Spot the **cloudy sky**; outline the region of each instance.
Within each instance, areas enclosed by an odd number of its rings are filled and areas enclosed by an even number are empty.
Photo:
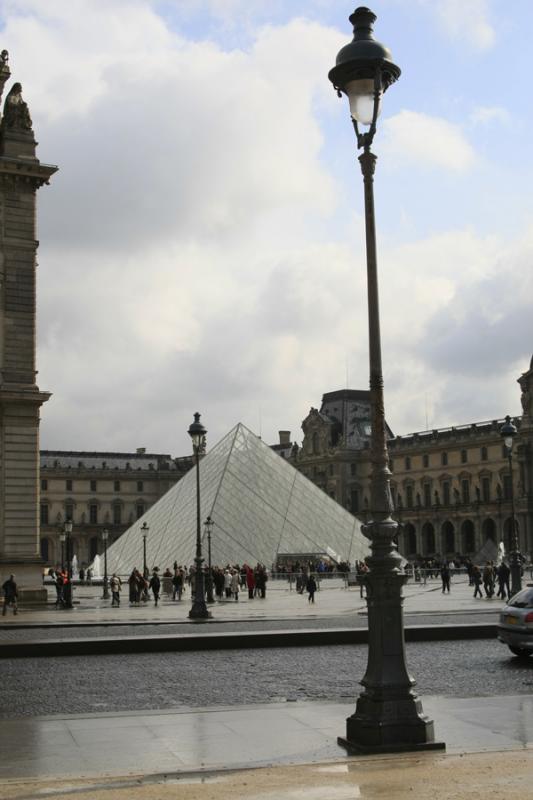
[[[32,114],[41,160],[61,167],[50,185],[39,191],[38,348],[39,386],[54,393],[43,409],[41,446],[49,449],[132,450],[139,446],[183,456],[191,450],[186,430],[198,409],[213,444],[240,420],[272,443],[282,428],[301,440],[300,422],[327,390],[368,387],[367,324],[362,182],[346,102],[337,98],[326,76],[339,49],[352,38],[348,17],[355,5],[334,0],[0,0],[1,47],[9,49],[12,80],[20,81]],[[374,150],[377,155],[376,192],[386,413],[395,434],[492,418],[521,411],[516,377],[527,368],[533,349],[533,184],[530,38],[533,22],[532,0],[375,0],[376,36],[390,47],[403,76],[386,94]]]

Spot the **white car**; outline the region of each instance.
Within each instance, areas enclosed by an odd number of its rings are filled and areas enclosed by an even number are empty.
[[[513,654],[520,657],[529,657],[533,652],[533,584],[530,584],[511,598],[501,612],[498,628],[498,639],[509,647]]]

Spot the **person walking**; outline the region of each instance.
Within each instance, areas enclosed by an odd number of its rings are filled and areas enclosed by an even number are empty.
[[[18,592],[17,585],[15,581],[15,575],[11,574],[9,579],[6,580],[2,586],[2,588],[4,595],[4,602],[2,614],[4,616],[6,615],[8,606],[12,606],[14,615],[18,614],[18,608],[17,604]]]
[[[254,572],[250,566],[246,565],[246,583],[248,591],[248,596],[251,601],[254,598],[255,580]]]
[[[231,585],[232,577],[229,568],[226,568],[224,572],[224,583],[225,595],[226,599],[231,599]]]
[[[308,602],[314,604],[314,596],[317,589],[317,584],[314,575],[310,574],[307,581],[306,585],[306,589],[308,593]]]
[[[158,605],[160,594],[161,582],[159,577],[157,568],[154,568],[152,576],[149,582],[149,588],[152,591],[154,598],[156,608]]]
[[[230,591],[234,598],[237,603],[239,598],[240,579],[240,575],[238,571],[234,569],[231,575],[230,586]]]
[[[445,561],[441,567],[440,574],[442,582],[442,593],[446,592],[450,593],[450,569],[448,565]]]
[[[176,566],[172,580],[173,589],[172,600],[174,601],[176,600],[181,601],[182,597],[183,585],[183,581],[184,577],[181,568]]]
[[[490,599],[494,596],[494,580],[495,582],[494,570],[492,562],[487,562],[483,571],[483,583],[486,594],[486,596]]]
[[[497,596],[503,600],[510,597],[510,568],[503,560],[497,569],[497,580],[499,586]]]
[[[472,578],[475,589],[473,597],[475,598],[479,592],[479,597],[483,599],[483,595],[481,590],[482,578],[480,570],[477,565],[472,565]]]
[[[112,606],[120,606],[120,594],[122,583],[120,577],[113,573],[110,582],[110,586],[112,594]]]

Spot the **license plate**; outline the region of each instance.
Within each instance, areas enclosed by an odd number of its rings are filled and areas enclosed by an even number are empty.
[[[504,620],[505,624],[514,625],[520,624],[519,623],[519,619],[513,616],[505,616]]]

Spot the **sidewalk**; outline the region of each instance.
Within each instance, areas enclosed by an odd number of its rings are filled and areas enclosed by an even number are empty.
[[[351,704],[291,703],[184,711],[62,716],[12,720],[0,729],[0,798],[71,796],[73,789],[91,798],[163,797],[214,798],[230,790],[232,798],[325,798],[430,798],[485,797],[489,788],[503,799],[531,797],[533,759],[533,699],[526,695],[475,699],[423,697],[424,712],[435,721],[436,738],[446,742],[448,752],[348,758],[335,739],[345,731],[345,718],[354,711]],[[306,769],[289,770],[282,767],[306,764]],[[256,772],[249,769],[273,767],[277,768]],[[241,774],[223,772],[247,769]],[[121,786],[112,782],[119,776]]]

